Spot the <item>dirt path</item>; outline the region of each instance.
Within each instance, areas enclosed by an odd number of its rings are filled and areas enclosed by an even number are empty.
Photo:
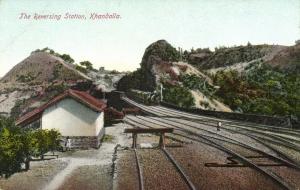
[[[110,135],[113,136],[113,140],[110,142],[103,142],[98,150],[93,149],[89,150],[81,150],[73,152],[65,157],[61,158],[60,159],[68,163],[68,166],[56,175],[43,189],[46,190],[52,190],[57,189],[67,183],[68,179],[76,169],[86,166],[99,166],[103,167],[112,165],[112,161],[115,147],[119,144],[124,145],[125,141],[125,137],[123,133],[123,124],[118,124],[113,127],[106,127],[106,135]],[[92,170],[89,175],[93,175]],[[96,178],[92,180],[97,180]],[[107,174],[110,175],[112,174]]]
[[[124,128],[124,124],[120,123],[106,129],[106,135],[112,136],[111,140],[107,142],[103,142],[99,149],[80,150],[64,152],[65,153],[58,153],[60,158],[49,160],[31,162],[31,169],[25,172],[16,173],[7,179],[0,178],[0,190],[42,190],[40,189],[49,190],[61,189],[72,190],[80,188],[85,190],[101,188],[104,189],[112,189],[113,183],[112,167],[113,161],[113,157],[117,144],[124,145],[128,142],[128,137],[123,132]]]
[[[94,159],[76,158],[70,158],[68,162],[69,163],[67,167],[55,176],[52,180],[44,189],[45,190],[51,190],[58,189],[64,182],[67,177],[72,174],[73,171],[79,167],[83,166],[98,165],[107,165],[111,163],[111,159],[110,158],[102,159],[104,160]]]

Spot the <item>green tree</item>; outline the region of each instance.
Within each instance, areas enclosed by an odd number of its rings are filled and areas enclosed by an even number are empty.
[[[190,108],[195,105],[194,102],[194,98],[190,91],[187,88],[178,86],[165,85],[165,89],[163,92],[164,101],[171,103],[175,105],[178,105],[179,107]]]
[[[93,65],[90,61],[83,61],[79,63],[81,66],[88,70],[94,70]]]
[[[44,160],[44,154],[49,151],[50,147],[50,141],[48,137],[47,136],[47,130],[38,129],[33,133],[32,140],[33,146],[35,150],[34,152],[34,156],[40,156],[42,160],[43,158]]]
[[[65,61],[68,63],[72,63],[70,64],[74,63],[74,60],[70,55],[66,54],[62,54],[64,55],[59,55],[59,57],[60,57]]]
[[[59,149],[60,147],[60,142],[61,134],[59,133],[60,132],[54,129],[52,129],[46,132],[48,133],[47,136],[48,140],[49,138],[49,150],[53,152],[54,155],[54,151]]]

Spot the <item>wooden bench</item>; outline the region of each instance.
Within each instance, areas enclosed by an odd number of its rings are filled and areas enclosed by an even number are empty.
[[[126,128],[124,132],[125,133],[132,133],[133,137],[133,141],[132,148],[136,148],[137,146],[137,134],[146,133],[158,133],[160,136],[159,146],[162,148],[165,148],[165,133],[172,133],[174,129],[172,128]]]

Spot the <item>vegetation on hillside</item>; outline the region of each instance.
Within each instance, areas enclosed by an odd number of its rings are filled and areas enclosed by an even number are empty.
[[[118,90],[127,92],[131,89],[145,90],[145,86],[143,82],[145,80],[145,76],[142,72],[141,69],[137,69],[137,70],[133,72],[126,75],[120,79],[117,85],[117,88]]]
[[[62,64],[58,64],[54,66],[52,81],[55,80],[77,80],[79,78],[78,73],[77,73],[70,69],[66,67],[65,68]]]
[[[195,105],[194,101],[195,101],[193,96],[189,90],[188,88],[180,86],[176,86],[165,84],[164,85],[163,96],[163,100],[168,103],[170,103],[176,105],[180,107],[189,108],[193,107]]]
[[[299,75],[293,74],[289,74],[277,71],[264,64],[259,65],[253,65],[254,68],[252,68],[242,73],[238,73],[237,71],[219,71],[214,76],[214,80],[215,84],[220,86],[220,88],[216,93],[223,101],[225,104],[229,105],[232,109],[246,113],[250,113],[272,115],[279,115],[283,116],[288,115],[294,115],[300,117],[300,79]]]
[[[54,51],[54,50],[47,47],[46,48],[40,49],[38,49],[32,52],[32,53],[41,52],[46,52],[51,54],[52,55],[62,58],[65,62],[73,64],[74,62],[74,60],[70,55],[66,54],[60,54]]]
[[[51,151],[58,150],[59,148],[60,133],[55,130],[44,130],[40,129],[36,130],[23,129],[14,125],[14,120],[10,118],[0,117],[0,175],[5,175],[5,177],[9,177],[12,173],[18,172],[22,170],[22,165],[25,164],[25,169],[29,169],[32,157],[41,157],[43,160],[43,156],[46,152]]]
[[[89,71],[93,71],[91,70],[95,71],[94,67],[93,69],[93,64],[91,62],[87,61],[84,61],[80,62],[81,63],[75,65],[75,69],[85,74],[89,73],[87,72]]]
[[[214,87],[207,82],[204,78],[194,74],[185,74],[187,75],[182,75],[180,76],[180,80],[182,83],[184,87],[186,87],[191,90],[198,90],[200,91],[207,96],[213,96],[213,95],[215,91]]]
[[[300,117],[300,78],[298,73],[299,65],[299,55],[300,46],[298,45],[287,48],[283,46],[265,45],[252,45],[249,43],[245,46],[223,47],[219,47],[212,51],[207,48],[201,49],[201,48],[182,51],[182,49],[177,50],[164,40],[159,40],[146,48],[141,64],[141,68],[121,79],[118,85],[118,90],[127,91],[130,89],[136,89],[146,91],[154,91],[157,87],[157,78],[158,74],[153,71],[153,65],[168,62],[183,60],[195,66],[199,69],[207,69],[225,67],[238,63],[251,62],[243,71],[221,70],[210,77],[213,79],[213,85],[200,76],[193,74],[182,75],[174,81],[167,81],[163,82],[165,89],[164,101],[181,106],[189,107],[193,106],[190,90],[198,90],[206,96],[217,99],[227,105],[233,110],[238,112],[281,116],[292,115]],[[268,62],[265,61],[264,56],[270,58]],[[276,53],[275,57],[272,53]]]
[[[215,49],[214,53],[206,49],[202,49],[192,50],[190,52],[186,52],[186,56],[189,63],[198,67],[202,69],[207,69],[228,66],[232,65],[236,63],[247,62],[257,59],[261,58],[265,55],[267,51],[271,46],[265,45],[251,45],[249,42],[247,46],[222,47],[215,48]],[[196,59],[198,58],[193,59],[193,54],[199,54],[201,53],[206,55],[201,58],[202,59]]]

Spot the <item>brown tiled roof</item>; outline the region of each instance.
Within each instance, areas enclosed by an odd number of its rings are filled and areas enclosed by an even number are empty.
[[[30,123],[38,119],[42,116],[43,111],[54,104],[55,104],[65,98],[69,97],[87,106],[92,109],[92,110],[101,112],[102,110],[103,112],[106,107],[106,103],[102,101],[95,98],[86,92],[74,90],[69,89],[63,93],[55,97],[45,104],[40,107],[33,110],[34,111],[29,112],[17,119],[16,124],[17,125],[25,125]]]

